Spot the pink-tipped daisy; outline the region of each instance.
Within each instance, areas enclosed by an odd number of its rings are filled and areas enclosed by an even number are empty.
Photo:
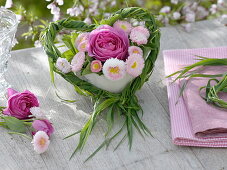
[[[141,48],[137,46],[130,46],[128,49],[129,56],[130,55],[134,54],[138,54],[142,56],[143,56],[143,52]]]
[[[105,77],[109,79],[115,81],[113,80],[118,80],[122,79],[125,75],[126,74],[125,67],[125,62],[116,58],[112,58],[107,60],[106,61],[103,66],[103,73]]]
[[[101,61],[97,60],[93,60],[91,63],[91,67],[90,67],[92,72],[100,72],[102,69],[102,65]]]
[[[75,42],[76,49],[77,47],[78,49],[79,44],[84,41],[87,40],[88,40],[89,35],[90,34],[86,32],[84,33],[79,34]]]
[[[64,73],[67,73],[71,71],[71,67],[69,62],[66,60],[68,59],[62,58],[59,57],[56,62],[56,68],[59,70]]]
[[[116,21],[113,25],[113,27],[116,29],[120,29],[124,31],[125,33],[129,34],[131,32],[132,26],[129,22],[125,21],[121,21],[120,20]]]
[[[150,34],[147,28],[146,28],[142,26],[138,26],[134,28],[133,28],[130,34],[130,38],[132,41],[133,42],[137,43],[138,45],[147,44],[149,36],[150,36]]]
[[[148,38],[149,38],[150,34],[148,29],[142,26],[136,26],[138,27],[134,27],[132,30],[132,32],[139,32],[143,34]]]
[[[78,46],[77,49],[81,52],[86,52],[88,48],[88,40],[86,40],[82,41]]]
[[[33,137],[32,143],[34,147],[34,150],[39,154],[43,153],[47,150],[50,143],[49,136],[45,133],[47,132],[42,131],[38,131]]]
[[[85,53],[83,52],[78,52],[74,57],[71,62],[71,67],[73,72],[77,72],[81,70],[85,61]]]
[[[126,69],[127,73],[134,77],[136,77],[140,75],[141,74],[144,67],[144,58],[141,56],[137,54],[132,54],[134,55],[130,55],[126,61]]]
[[[147,44],[148,40],[144,34],[139,32],[131,32],[130,37],[131,41],[137,43],[138,45]]]

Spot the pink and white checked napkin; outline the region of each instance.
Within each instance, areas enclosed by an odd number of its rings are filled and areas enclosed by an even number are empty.
[[[171,127],[172,137],[174,144],[179,145],[193,146],[212,147],[227,147],[227,112],[216,108],[207,104],[204,100],[201,99],[198,92],[199,87],[206,85],[208,79],[197,78],[189,82],[188,86],[184,93],[184,96],[179,98],[180,86],[179,81],[172,83],[173,78],[167,78],[167,88],[168,92],[169,106],[171,121]],[[204,57],[217,58],[227,58],[227,47],[218,47],[216,48],[188,49],[176,50],[169,50],[163,51],[164,57],[165,69],[166,75],[170,74],[177,71],[185,66],[197,62],[195,59],[195,55],[199,55]],[[210,67],[202,72],[215,74],[218,73],[223,73],[223,69],[227,70],[227,67],[222,67],[220,70],[220,67]],[[176,104],[177,100],[179,102]]]

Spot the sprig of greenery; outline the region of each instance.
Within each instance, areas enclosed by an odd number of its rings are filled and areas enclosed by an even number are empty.
[[[223,108],[227,108],[227,101],[222,100],[218,95],[218,93],[223,92],[227,92],[227,74],[226,72],[222,74],[201,74],[199,73],[200,69],[198,68],[209,66],[222,66],[227,65],[227,58],[218,59],[216,58],[209,58],[198,56],[197,56],[199,61],[191,65],[185,67],[181,70],[173,73],[166,77],[171,77],[177,75],[177,77],[172,81],[174,82],[181,79],[185,79],[186,80],[181,87],[179,97],[183,95],[183,92],[188,82],[191,78],[199,77],[204,78],[210,78],[207,83],[207,85],[202,87],[199,89],[201,97],[208,103]],[[205,89],[205,96],[202,95],[202,90]],[[216,84],[212,86],[210,82],[216,82]],[[221,77],[220,81],[216,78]],[[190,71],[194,69],[196,70],[192,71]]]
[[[50,24],[42,33],[40,39],[49,58],[50,68],[50,74],[54,83],[54,72],[62,76],[67,81],[73,85],[78,93],[83,95],[90,96],[95,103],[93,112],[88,120],[81,130],[69,136],[70,137],[80,132],[80,140],[75,150],[70,158],[72,158],[77,151],[82,151],[87,140],[97,121],[97,117],[104,111],[107,111],[107,120],[108,126],[105,135],[105,141],[88,159],[95,155],[101,148],[108,145],[120,132],[115,134],[113,137],[108,137],[111,131],[114,122],[113,115],[115,111],[120,112],[125,119],[123,127],[127,126],[127,134],[129,145],[129,150],[132,147],[133,133],[134,126],[140,134],[151,135],[151,133],[142,121],[138,113],[143,110],[142,109],[138,102],[135,92],[140,89],[149,78],[152,73],[155,62],[157,58],[160,46],[160,32],[157,26],[155,18],[147,10],[137,7],[131,7],[122,9],[112,14],[110,18],[101,21],[100,24],[106,24],[111,25],[118,20],[122,20],[132,18],[136,19],[139,21],[145,21],[145,25],[149,30],[151,35],[146,46],[147,47],[142,47],[146,54],[145,66],[141,75],[130,82],[121,93],[112,93],[98,88],[86,81],[81,79],[71,72],[66,74],[59,71],[55,66],[56,61],[58,57],[64,57],[56,47],[54,43],[55,38],[58,32],[64,29],[74,30],[77,32],[89,32],[95,29],[98,25],[93,24],[89,25],[81,21],[77,21],[71,18],[64,19]],[[118,143],[121,144],[125,137]],[[71,48],[71,44],[66,45]]]

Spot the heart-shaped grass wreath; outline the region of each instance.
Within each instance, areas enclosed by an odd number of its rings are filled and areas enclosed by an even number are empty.
[[[63,78],[74,86],[77,93],[87,96],[90,96],[94,102],[94,109],[89,119],[80,131],[76,132],[68,137],[70,137],[76,134],[80,133],[80,138],[79,143],[76,148],[71,157],[79,150],[82,150],[95,124],[100,113],[106,110],[106,118],[108,126],[105,136],[105,140],[100,146],[88,159],[92,157],[98,151],[104,146],[109,144],[119,133],[121,133],[125,126],[127,127],[127,132],[120,141],[119,144],[128,136],[129,146],[131,150],[133,135],[133,125],[143,137],[143,134],[150,135],[151,133],[141,120],[139,113],[143,114],[142,108],[138,102],[137,96],[135,94],[149,78],[153,70],[154,64],[157,58],[160,46],[160,32],[157,26],[154,16],[144,9],[136,7],[131,7],[129,8],[125,8],[118,11],[113,14],[107,19],[103,20],[98,24],[89,25],[81,21],[78,21],[72,18],[63,19],[52,23],[45,29],[41,35],[41,40],[45,51],[48,56],[52,80],[54,83],[54,72],[62,76]],[[145,60],[144,67],[141,74],[135,78],[119,93],[113,93],[103,90],[80,78],[72,72],[66,73],[66,74],[60,71],[56,68],[56,62],[59,57],[63,58],[67,58],[67,55],[61,53],[55,45],[54,43],[57,33],[64,30],[68,30],[77,32],[90,32],[101,25],[108,25],[112,26],[117,20],[122,20],[125,19],[135,19],[138,21],[144,21],[146,27],[149,31],[150,37],[149,35],[148,42],[144,45],[140,46],[143,51]],[[114,121],[114,113],[118,113],[125,117],[125,120],[122,126],[116,134],[112,136],[108,135],[111,131]],[[76,54],[74,43],[75,39],[72,38],[72,36],[66,35],[63,40],[71,53]]]

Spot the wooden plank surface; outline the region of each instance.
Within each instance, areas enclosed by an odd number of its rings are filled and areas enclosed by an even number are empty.
[[[51,113],[51,117],[56,130],[51,139],[51,144],[48,151],[42,155],[38,155],[34,152],[30,141],[20,137],[7,134],[7,130],[0,128],[0,151],[0,169],[94,169],[102,170],[105,169],[147,170],[154,169],[171,169],[175,170],[180,169],[222,169],[227,166],[227,150],[215,148],[180,147],[173,144],[171,140],[170,125],[166,87],[164,79],[164,67],[162,55],[162,50],[171,49],[194,48],[224,46],[227,44],[227,39],[225,38],[227,34],[227,28],[215,21],[195,22],[193,32],[189,33],[184,32],[181,27],[174,27],[162,28],[161,49],[155,68],[154,73],[150,79],[138,93],[139,99],[145,113],[143,119],[145,123],[149,128],[154,136],[154,138],[148,137],[144,140],[135,132],[132,150],[128,151],[128,144],[126,140],[114,153],[113,149],[117,144],[120,139],[113,141],[108,150],[103,149],[90,161],[83,163],[87,156],[95,150],[103,140],[103,135],[106,129],[105,115],[102,116],[99,122],[89,138],[86,146],[81,154],[78,153],[71,161],[68,160],[78,141],[79,135],[65,140],[61,140],[67,135],[75,131],[80,129],[88,118],[92,110],[92,104],[89,99],[75,94],[72,86],[66,83],[62,78],[57,76],[57,89],[50,84],[49,69],[46,56],[41,48],[36,48],[14,51],[9,62],[9,66],[6,77],[11,86],[20,91],[27,89],[38,95],[43,109]],[[77,99],[79,102],[72,104],[66,104],[59,101],[55,94],[56,92],[65,99]],[[116,130],[120,125],[120,123],[115,126]]]

